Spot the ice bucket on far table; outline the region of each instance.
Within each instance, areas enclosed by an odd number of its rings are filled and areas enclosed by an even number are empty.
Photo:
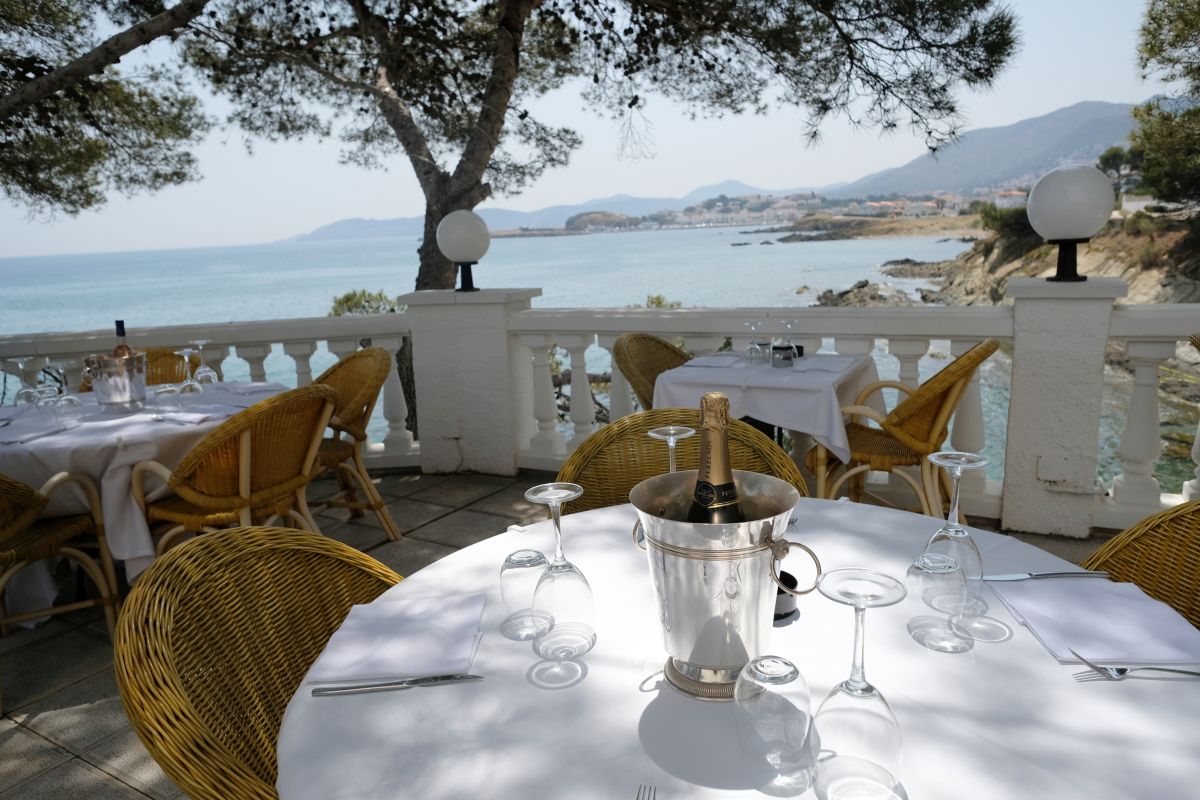
[[[107,354],[95,354],[84,357],[85,368],[101,410],[106,413],[126,413],[142,409],[145,405],[146,387],[146,356],[144,352],[136,352],[127,356],[114,356]]]

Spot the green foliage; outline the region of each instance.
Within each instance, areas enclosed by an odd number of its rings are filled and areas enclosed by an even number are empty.
[[[1152,236],[1156,233],[1162,230],[1162,224],[1155,218],[1141,211],[1137,211],[1126,218],[1122,225],[1122,229],[1125,233],[1136,236],[1148,235]]]
[[[681,301],[669,301],[663,294],[653,294],[647,296],[645,304],[636,304],[629,307],[632,308],[670,309],[682,307]]]
[[[364,289],[351,291],[333,299],[333,304],[327,316],[336,317],[345,315],[395,313],[402,309],[391,296],[382,290],[371,292]]]
[[[980,208],[982,226],[1003,236],[1014,237],[1020,237],[1037,236],[1029,222],[1026,207],[1006,208],[997,208],[993,203],[984,203]]]
[[[0,191],[11,201],[36,212],[63,211],[72,214],[104,203],[109,190],[127,194],[153,190],[197,179],[196,162],[188,150],[210,126],[197,101],[186,89],[179,72],[164,68],[125,70],[110,68],[70,86],[0,122]],[[0,0],[0,97],[31,80],[44,75],[95,47],[106,35],[100,28],[150,16],[162,3],[113,0],[101,3],[84,0]]]

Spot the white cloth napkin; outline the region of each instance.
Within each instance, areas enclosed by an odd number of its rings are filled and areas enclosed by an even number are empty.
[[[218,388],[233,394],[242,395],[250,395],[276,391],[280,389],[282,385],[274,382],[231,382],[220,384]]]
[[[793,360],[793,369],[800,372],[813,371],[819,371],[839,373],[849,369],[856,361],[855,357],[851,356],[823,355],[817,355],[798,358]]]
[[[1200,632],[1169,606],[1149,597],[1135,584],[1096,579],[1062,578],[1041,579],[988,584],[1020,622],[1026,626],[1060,663],[1080,663],[1069,651],[1074,650],[1092,662],[1108,665],[1167,665],[1200,664]]]
[[[160,417],[169,422],[180,424],[200,424],[216,418],[218,416],[226,416],[227,412],[223,414],[219,414],[195,411],[186,412],[182,411],[177,412],[176,411],[157,413],[156,416]]]
[[[692,359],[683,365],[687,367],[726,367],[735,365],[742,360],[742,355],[735,353],[727,352],[725,353],[718,353],[701,356]]]
[[[486,594],[479,594],[429,598],[400,597],[354,606],[308,673],[306,683],[316,683],[366,681],[468,672],[479,641]]]

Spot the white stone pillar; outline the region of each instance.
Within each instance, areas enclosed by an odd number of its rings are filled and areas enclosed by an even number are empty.
[[[1175,341],[1150,342],[1131,341],[1126,344],[1128,358],[1134,367],[1134,385],[1118,452],[1123,471],[1114,477],[1112,485],[1112,502],[1117,505],[1137,508],[1139,517],[1158,512],[1161,504],[1161,488],[1153,473],[1161,452],[1162,443],[1160,434],[1158,392],[1160,362],[1175,355]]]
[[[1085,539],[1089,533],[1095,501],[1098,460],[1098,435],[1102,396],[1104,356],[1114,299],[1127,295],[1127,285],[1119,279],[1090,277],[1086,282],[1062,283],[1030,278],[1009,279],[1007,295],[1014,299],[1013,369],[1006,450],[1002,523],[1008,530],[1059,534]]]
[[[1193,463],[1197,465],[1194,471],[1195,478],[1184,483],[1182,489],[1182,493],[1185,501],[1200,500],[1200,424],[1198,424],[1193,445],[1190,452]]]
[[[293,342],[285,342],[283,346],[284,353],[293,359],[296,369],[297,387],[303,387],[309,385],[313,378],[310,360],[316,349],[315,341],[295,341]]]
[[[588,377],[585,356],[587,348],[594,342],[594,335],[569,336],[559,338],[558,344],[569,351],[571,362],[571,382],[570,415],[574,428],[572,437],[568,444],[568,449],[572,451],[592,433],[595,419],[595,408]]]
[[[513,362],[523,351],[508,335],[509,313],[530,308],[532,298],[541,295],[541,289],[486,289],[474,292],[446,290],[419,291],[399,296],[397,302],[406,306],[413,336],[413,365],[420,421],[420,461],[423,472],[475,471],[503,475],[516,474],[520,432],[524,426],[519,393],[512,388]]]
[[[529,452],[539,455],[548,455],[562,454],[565,450],[565,439],[557,424],[557,413],[550,370],[551,352],[554,343],[545,335],[530,334],[519,336],[520,343],[532,353],[533,413],[537,429],[528,443]]]
[[[952,421],[951,446],[959,452],[982,453],[986,442],[980,383],[981,367],[976,370],[961,397]],[[986,483],[986,470],[982,469],[966,470],[960,481],[961,492],[965,496],[982,493]],[[951,355],[957,358],[979,343],[974,340],[953,340],[951,344]]]
[[[382,442],[385,452],[388,456],[410,454],[415,448],[412,434],[406,427],[408,411],[401,382],[398,373],[396,355],[402,347],[402,336],[393,337],[374,337],[372,344],[388,351],[391,356],[391,362],[389,372],[384,384],[380,401],[383,415],[387,423],[387,431]]]
[[[236,344],[237,355],[247,361],[249,365],[250,377],[252,381],[266,381],[265,360],[271,351],[271,343],[261,343],[259,344]]]
[[[330,353],[338,357],[338,361],[342,360],[359,349],[359,339],[331,339],[327,341],[327,347]]]
[[[919,384],[919,360],[928,351],[929,339],[898,339],[889,339],[888,344],[889,353],[897,358],[899,362],[899,381],[915,389]]]
[[[627,379],[619,369],[614,359],[611,359],[611,371],[609,420],[611,422],[633,413],[633,403],[631,389]],[[599,335],[597,340],[599,345],[611,352],[618,336],[614,334]]]

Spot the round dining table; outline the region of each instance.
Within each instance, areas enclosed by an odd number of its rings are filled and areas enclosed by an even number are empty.
[[[511,529],[441,559],[388,590],[379,600],[407,596],[428,599],[486,591],[483,633],[471,670],[483,680],[373,693],[313,697],[306,680],[288,704],[278,739],[278,791],[283,800],[414,798],[637,798],[642,786],[654,786],[656,799],[761,797],[773,774],[765,761],[742,753],[733,703],[695,700],[665,683],[662,670],[667,657],[645,554],[630,540],[635,511],[627,504],[563,517],[564,551],[591,582],[597,604],[596,647],[554,681],[555,670],[535,654],[529,642],[511,641],[498,633],[504,613],[499,590],[499,567],[509,552],[528,547],[550,552],[554,536],[549,522]],[[986,587],[990,618],[1009,627],[1012,636],[957,654],[935,653],[916,644],[906,632],[907,603],[867,611],[865,623],[865,675],[890,701],[904,738],[899,795],[921,800],[1043,798],[1144,798],[1200,796],[1200,681],[1146,680],[1076,682],[1079,666],[1060,664]],[[926,517],[889,508],[804,498],[796,508],[786,537],[813,548],[825,570],[867,566],[902,578],[939,522]],[[768,651],[793,661],[809,683],[814,714],[822,698],[850,673],[855,612],[813,592],[798,599],[798,612],[772,629]],[[972,529],[988,573],[1072,569],[1073,565],[1012,537]],[[788,558],[783,565],[805,585],[813,581],[809,558]]]

